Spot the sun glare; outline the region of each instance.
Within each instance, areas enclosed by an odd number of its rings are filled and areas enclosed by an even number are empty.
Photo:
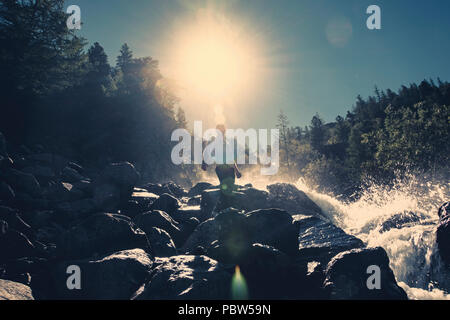
[[[176,36],[174,46],[177,79],[183,87],[200,95],[205,98],[213,99],[220,104],[224,98],[238,98],[243,92],[248,91],[255,81],[257,56],[256,55],[256,48],[252,47],[250,39],[246,37],[245,33],[224,17],[209,11],[200,11],[195,19]]]

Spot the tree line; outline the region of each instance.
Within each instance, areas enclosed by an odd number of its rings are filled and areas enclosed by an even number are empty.
[[[157,179],[175,170],[170,161],[170,134],[175,128],[187,126],[184,111],[178,105],[173,84],[161,75],[157,61],[150,57],[136,58],[127,44],[123,44],[113,67],[109,62],[103,47],[97,42],[88,47],[86,39],[78,36],[66,26],[67,14],[63,11],[64,0],[32,1],[1,0],[0,8],[0,130],[7,138],[13,148],[21,145],[32,146],[39,144],[44,145],[51,151],[73,157],[83,163],[100,166],[107,162],[126,160],[134,163],[152,179]]]
[[[330,192],[342,194],[354,192],[355,187],[361,186],[369,180],[385,184],[389,183],[405,174],[418,173],[448,181],[450,124],[450,83],[441,81],[438,77],[436,84],[434,80],[425,80],[420,83],[402,87],[396,92],[389,89],[381,92],[376,86],[374,94],[365,99],[358,95],[355,105],[344,117],[338,116],[334,122],[325,123],[318,114],[313,117],[309,126],[303,128],[289,125],[289,120],[283,112],[279,113],[277,126],[280,130],[280,147],[284,170],[291,173],[295,172],[306,179],[310,184]]]

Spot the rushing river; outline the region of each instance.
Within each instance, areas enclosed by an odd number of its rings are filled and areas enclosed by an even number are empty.
[[[359,200],[349,203],[345,203],[327,195],[319,193],[308,188],[301,179],[297,183],[297,187],[305,192],[312,200],[316,202],[332,221],[347,232],[356,236],[365,242],[369,247],[380,246],[386,250],[390,259],[390,265],[400,286],[406,291],[410,299],[450,299],[450,275],[443,268],[436,248],[435,233],[438,220],[437,210],[440,205],[449,199],[449,186],[436,184],[419,184],[415,178],[411,178],[406,182],[399,182],[392,187],[386,188],[374,185],[366,190]],[[394,228],[383,232],[382,228],[383,222],[385,222],[400,212],[411,212],[420,214],[419,222],[404,224],[401,228]]]

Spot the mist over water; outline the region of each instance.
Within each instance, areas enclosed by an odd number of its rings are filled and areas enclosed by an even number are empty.
[[[410,299],[450,299],[448,273],[442,266],[440,258],[436,251],[435,233],[438,220],[437,211],[440,205],[449,199],[449,188],[448,184],[424,182],[418,177],[411,175],[401,181],[399,180],[389,187],[373,184],[368,187],[357,201],[346,203],[328,195],[320,193],[308,187],[301,178],[296,184],[298,188],[306,193],[324,212],[335,224],[364,241],[370,247],[380,246],[385,249],[390,259],[390,265],[400,286],[405,290]],[[421,216],[418,222],[404,224],[401,228],[392,228],[386,231],[382,229],[383,223],[403,212],[412,212]]]

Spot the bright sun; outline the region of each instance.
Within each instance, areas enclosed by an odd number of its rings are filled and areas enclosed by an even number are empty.
[[[183,87],[209,99],[217,100],[217,102],[227,97],[236,98],[244,92],[249,90],[254,83],[257,69],[256,47],[251,45],[250,39],[245,37],[244,33],[224,17],[206,11],[198,14],[195,20],[181,30],[175,38],[174,49],[177,79]]]

